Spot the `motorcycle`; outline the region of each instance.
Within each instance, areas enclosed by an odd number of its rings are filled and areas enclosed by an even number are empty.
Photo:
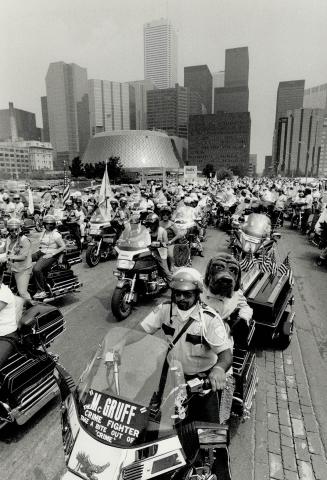
[[[179,216],[177,212],[174,222],[180,232],[183,234],[190,251],[191,256],[199,255],[203,255],[203,248],[201,244],[199,235],[200,229],[196,222],[193,220]],[[198,222],[200,223],[201,218]]]
[[[105,337],[81,377],[76,387],[72,386],[72,379],[58,368],[58,382],[61,392],[62,439],[67,470],[61,480],[93,479],[102,480],[138,479],[147,480],[154,478],[162,480],[213,480],[217,478],[213,473],[214,449],[218,459],[227,448],[229,433],[228,419],[233,398],[234,381],[232,375],[228,377],[227,386],[220,396],[219,423],[194,421],[190,418],[187,404],[191,396],[208,394],[211,387],[205,376],[195,376],[191,379],[185,376],[181,363],[176,360],[166,341],[159,336],[144,335],[137,343],[127,345],[120,351],[116,351],[116,345],[130,334],[128,328],[114,327]]]
[[[302,218],[304,211],[304,204],[294,203],[292,205],[293,209],[293,213],[290,224],[290,228],[293,229],[300,229],[302,224]]]
[[[55,368],[58,360],[58,356],[49,352],[48,349],[53,341],[65,330],[65,321],[59,309],[48,305],[40,305],[32,307],[23,315],[18,324],[19,339],[16,343],[16,351],[11,355],[0,369],[1,384],[0,397],[0,430],[9,424],[23,425],[44,406],[59,394],[59,390],[54,373]]]
[[[145,226],[141,224],[126,224],[125,228],[117,242],[116,249],[118,253],[117,265],[117,269],[114,273],[118,280],[117,284],[113,293],[111,304],[112,311],[117,320],[123,320],[129,316],[134,305],[138,302],[139,296],[143,295],[148,296],[152,296],[157,295],[167,288],[166,281],[159,276],[157,263],[151,252],[151,248],[160,248],[160,242],[151,242],[151,238],[149,233]]]
[[[217,215],[216,227],[219,227],[224,230],[229,230],[231,226],[232,220],[232,215],[235,213],[237,205],[236,204],[232,205],[228,205],[220,204],[219,207]]]
[[[110,220],[105,220],[101,214],[99,208],[92,216],[89,223],[89,233],[87,237],[88,246],[86,252],[86,261],[89,267],[94,267],[100,263],[100,259],[107,260],[111,257],[116,257],[115,245],[118,238],[118,232],[116,228],[114,228]]]

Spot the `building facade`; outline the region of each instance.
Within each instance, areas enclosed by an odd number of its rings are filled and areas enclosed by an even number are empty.
[[[263,172],[263,176],[270,176],[274,173],[273,172],[272,155],[266,155],[265,158],[265,164]]]
[[[177,82],[177,36],[174,28],[168,19],[161,19],[144,24],[144,78],[153,82],[156,87],[165,89],[174,87]]]
[[[26,140],[41,140],[40,133],[40,129],[37,128],[36,123],[36,118],[34,113],[15,108],[12,102],[9,103],[9,108],[0,110],[0,141],[16,141],[17,139]]]
[[[87,70],[75,64],[67,64],[63,62],[54,62],[49,65],[46,77],[46,88],[50,139],[56,154],[55,169],[62,170],[65,161],[70,163],[73,158],[81,154],[85,151],[90,135],[89,106],[88,93]]]
[[[239,47],[241,48],[227,49],[225,52],[225,63],[224,82],[223,86],[214,88],[214,113],[221,111],[224,112],[247,112],[249,109],[249,90],[248,86],[249,70],[249,60],[248,47]]]
[[[321,153],[321,140],[324,117],[324,111],[321,109],[302,108],[288,111],[285,117],[280,117],[277,129],[276,152],[276,160],[274,165],[277,172],[287,176],[318,176]]]
[[[130,96],[128,83],[121,83],[104,80],[92,79],[88,81],[88,90],[90,114],[90,122],[91,136],[103,132],[109,131],[130,129]]]
[[[128,82],[130,86],[130,128],[138,130],[145,130],[147,127],[147,91],[156,88],[154,84],[151,80],[141,80],[135,81]]]
[[[318,176],[327,178],[327,84],[323,84],[309,89],[304,90],[304,95],[303,104],[304,108],[318,108],[323,110],[323,122],[321,134],[320,154],[318,172]]]
[[[16,141],[14,142],[0,142],[0,176],[2,172],[7,174],[13,178],[28,178],[30,171],[41,170],[53,170],[53,149],[50,143],[35,141]]]
[[[188,116],[189,92],[188,88],[176,85],[175,88],[151,90],[147,91],[147,121],[148,129],[152,129],[165,131],[168,135],[187,138],[188,124]]]
[[[215,169],[226,168],[232,168],[235,174],[246,175],[249,167],[250,137],[251,121],[249,112],[235,113],[227,113],[219,112],[215,114],[191,116],[189,120],[188,150],[188,165],[197,165],[201,171],[209,163],[213,164]]]
[[[43,129],[42,141],[45,142],[50,142],[49,122],[48,112],[47,97],[42,95],[41,100],[41,109],[42,113]]]
[[[257,154],[250,154],[249,157],[249,161],[248,176],[253,177],[255,177],[257,174]]]
[[[191,93],[196,92],[199,96],[206,109],[206,113],[210,114],[212,111],[212,75],[207,65],[199,65],[195,66],[184,67],[184,86],[189,88]]]

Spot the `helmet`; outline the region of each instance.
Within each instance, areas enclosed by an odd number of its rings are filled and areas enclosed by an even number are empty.
[[[75,203],[81,205],[83,204],[82,198],[78,197],[77,199],[76,197]]]
[[[18,194],[14,194],[13,197],[14,200],[20,200],[20,195]]]
[[[119,205],[119,201],[115,198],[114,198],[110,200],[110,204],[113,205],[117,205],[118,206]]]
[[[146,217],[145,224],[148,225],[159,225],[159,217],[155,213],[151,213]]]
[[[188,267],[183,267],[173,274],[171,283],[170,284],[170,288],[173,290],[192,291],[196,291],[203,292],[203,281],[200,273],[196,269]]]
[[[160,214],[163,215],[165,213],[166,213],[170,215],[172,212],[171,208],[169,208],[171,207],[167,205],[163,205],[160,210]]]
[[[22,223],[21,224],[21,220],[17,218],[10,218],[7,222],[7,228],[8,230],[20,228]]]
[[[52,226],[55,227],[56,225],[56,220],[54,216],[52,215],[46,215],[43,220],[43,224],[47,224]]]
[[[72,206],[73,204],[72,200],[68,199],[65,203],[66,206]]]
[[[184,204],[187,205],[191,205],[192,203],[192,198],[188,196],[184,198]]]
[[[6,193],[4,193],[2,198],[4,199],[2,200],[9,200],[9,195]]]
[[[136,213],[135,213],[131,215],[129,220],[130,224],[136,224],[140,223],[140,215]]]

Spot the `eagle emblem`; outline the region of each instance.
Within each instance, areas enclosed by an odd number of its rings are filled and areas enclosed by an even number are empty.
[[[76,470],[81,472],[83,474],[90,480],[98,480],[98,478],[95,474],[100,474],[111,465],[109,461],[107,464],[101,466],[99,465],[95,465],[95,464],[91,462],[89,455],[86,454],[82,452],[79,452],[76,456],[76,458],[78,462],[76,469]]]

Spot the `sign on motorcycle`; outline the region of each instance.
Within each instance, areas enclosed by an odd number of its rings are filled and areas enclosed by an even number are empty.
[[[136,440],[147,425],[148,409],[144,407],[131,402],[125,402],[116,397],[107,395],[92,389],[88,392],[83,409],[84,411],[80,418],[85,428],[89,433],[103,442],[108,444],[117,443],[122,446],[131,446]]]

